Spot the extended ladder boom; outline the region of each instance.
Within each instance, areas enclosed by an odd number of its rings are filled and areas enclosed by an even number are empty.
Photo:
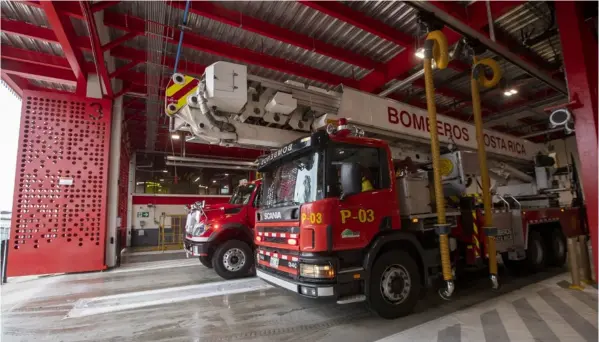
[[[267,149],[280,147],[312,131],[325,128],[328,123],[335,122],[342,117],[361,128],[369,135],[390,141],[395,158],[427,156],[430,144],[426,111],[403,103],[344,87],[341,94],[291,82],[280,83],[248,75],[246,66],[225,62],[217,62],[207,68],[201,80],[175,73],[167,88],[166,114],[174,118],[174,129],[191,132],[193,136],[186,141],[231,146],[255,147]],[[530,162],[543,146],[527,140],[490,130],[485,130],[485,142],[488,152],[499,159],[508,160],[518,160]],[[475,150],[477,145],[472,124],[439,114],[437,127],[441,143],[451,143],[464,149]]]

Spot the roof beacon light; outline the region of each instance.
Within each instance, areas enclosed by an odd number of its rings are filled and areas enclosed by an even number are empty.
[[[333,135],[341,137],[354,136],[364,136],[364,131],[353,125],[348,124],[347,118],[340,118],[337,122],[337,126],[330,124],[327,127],[327,133]]]

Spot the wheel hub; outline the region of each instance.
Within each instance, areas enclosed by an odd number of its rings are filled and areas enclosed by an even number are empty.
[[[239,271],[245,264],[246,258],[244,253],[241,249],[237,248],[232,248],[227,250],[223,256],[223,264],[227,271],[234,272]]]
[[[380,289],[384,299],[391,304],[397,305],[405,301],[409,294],[411,287],[411,281],[408,271],[401,265],[391,265],[386,268],[381,277],[381,289]]]

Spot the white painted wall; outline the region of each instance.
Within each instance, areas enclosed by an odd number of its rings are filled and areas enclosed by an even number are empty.
[[[158,229],[160,222],[160,217],[162,214],[169,215],[186,215],[187,213],[184,205],[154,205],[150,206],[146,205],[134,204],[132,208],[132,216],[133,230],[137,229]],[[149,212],[149,218],[138,217],[138,213],[142,212]],[[169,217],[166,217],[165,224],[166,226],[170,226],[171,222]],[[142,221],[146,223],[142,228]]]

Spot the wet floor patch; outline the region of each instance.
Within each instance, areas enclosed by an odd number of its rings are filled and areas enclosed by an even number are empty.
[[[136,309],[150,306],[163,305],[209,297],[226,295],[270,289],[272,287],[261,280],[257,278],[249,278],[229,281],[216,282],[204,284],[145,291],[99,297],[81,299],[76,302],[72,310],[67,314],[66,318],[81,317],[119,311]]]

